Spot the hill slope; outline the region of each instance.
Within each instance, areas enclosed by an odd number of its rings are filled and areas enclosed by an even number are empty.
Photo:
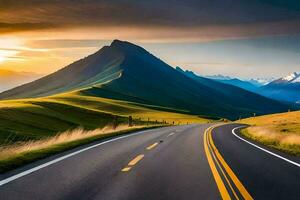
[[[249,82],[240,80],[241,79],[233,78],[235,79],[225,80],[217,80],[223,83],[235,86],[255,93],[258,89],[258,87]]]
[[[238,122],[244,123],[252,125],[243,131],[243,135],[257,141],[274,148],[290,153],[297,155],[300,155],[300,111],[294,111],[296,112],[291,112],[261,116],[244,119]]]
[[[34,140],[56,135],[57,133],[80,127],[86,130],[91,130],[103,127],[107,125],[111,125],[116,115],[118,123],[128,123],[128,116],[132,116],[135,121],[144,121],[144,125],[149,119],[152,123],[156,121],[160,122],[165,121],[170,124],[175,123],[185,123],[207,122],[211,120],[200,118],[198,116],[181,113],[179,110],[173,110],[161,107],[157,107],[129,102],[81,95],[76,92],[72,92],[46,97],[30,99],[6,100],[0,102],[0,146],[4,144],[27,140]]]
[[[34,82],[13,89],[0,94],[1,99],[23,98],[45,96],[73,90],[79,90],[81,94],[129,101],[180,109],[196,114],[224,117],[233,119],[241,115],[250,115],[254,112],[258,114],[286,111],[288,107],[280,103],[252,93],[235,87],[224,87],[225,84],[213,82],[206,84],[200,81],[187,76],[171,67],[142,48],[127,42],[115,40],[110,46],[104,47],[99,51],[66,67],[59,71]]]

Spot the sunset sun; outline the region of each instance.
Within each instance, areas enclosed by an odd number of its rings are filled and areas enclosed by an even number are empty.
[[[21,46],[21,42],[20,44],[19,40],[11,38],[4,38],[0,39],[0,62],[2,63],[8,60],[13,59],[17,55],[19,51],[18,50]]]
[[[13,59],[14,57],[18,52],[19,51],[13,50],[0,50],[0,62],[4,62],[8,60]]]
[[[3,61],[7,60],[8,52],[4,50],[0,50],[0,62],[5,62]]]
[[[1,62],[5,61],[5,57],[0,55],[0,62]]]

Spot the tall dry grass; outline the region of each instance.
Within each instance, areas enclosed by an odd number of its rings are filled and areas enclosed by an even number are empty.
[[[274,132],[274,130],[259,126],[257,127],[253,126],[255,127],[251,127],[247,128],[247,132],[253,137],[257,138],[258,139],[267,141],[274,142],[284,145],[300,145],[300,135],[296,133],[284,133]]]
[[[57,145],[75,141],[85,139],[91,137],[115,133],[121,131],[134,129],[138,128],[142,128],[145,126],[138,126],[130,127],[127,125],[120,125],[116,128],[111,127],[113,126],[105,126],[104,128],[87,131],[81,128],[60,133],[59,132],[56,136],[45,139],[34,141],[19,142],[12,145],[0,147],[0,160],[5,160],[16,156],[25,153],[37,150],[48,148],[54,145]]]
[[[300,111],[296,111],[292,112],[280,113],[274,114],[261,116],[248,118],[240,120],[239,122],[247,124],[252,126],[242,130],[242,134],[247,137],[261,143],[266,145],[286,152],[295,155],[300,155]]]

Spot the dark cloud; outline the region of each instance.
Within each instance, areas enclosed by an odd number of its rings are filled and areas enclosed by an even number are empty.
[[[198,27],[209,26],[244,26],[248,24],[259,24],[290,23],[290,21],[300,21],[300,5],[297,1],[289,0],[282,1],[278,0],[207,0],[203,1],[195,0],[185,0],[187,1],[171,0],[166,1],[158,0],[147,1],[139,0],[55,0],[50,1],[42,0],[16,0],[12,1],[8,0],[0,0],[0,32],[12,30],[19,31],[49,28],[85,27],[85,26],[102,28],[109,27],[119,27],[156,28],[168,28],[179,29],[190,28],[194,29]],[[266,34],[275,31],[265,29]],[[291,27],[284,30],[293,30]]]
[[[58,25],[56,25],[48,23],[31,23],[27,22],[21,23],[6,23],[0,22],[0,33],[13,32],[27,31],[36,30],[46,29],[50,29],[58,27]]]

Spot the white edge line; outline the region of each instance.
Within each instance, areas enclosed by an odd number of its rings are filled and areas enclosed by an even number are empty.
[[[300,164],[296,162],[290,160],[284,157],[274,153],[259,146],[254,144],[243,138],[239,136],[235,133],[235,130],[241,128],[246,127],[244,126],[241,126],[237,127],[233,129],[232,130],[232,134],[241,140],[261,150],[272,155],[285,161],[290,163],[291,164],[296,165],[294,166],[300,167]]]
[[[27,175],[46,167],[56,163],[73,156],[79,154],[83,152],[91,149],[102,145],[108,143],[118,140],[133,136],[151,131],[153,130],[144,130],[146,131],[141,131],[127,135],[118,137],[113,139],[102,142],[99,143],[85,148],[74,152],[58,158],[35,167],[28,170],[24,171],[20,173],[7,178],[0,181],[0,186],[2,186],[10,182]]]

